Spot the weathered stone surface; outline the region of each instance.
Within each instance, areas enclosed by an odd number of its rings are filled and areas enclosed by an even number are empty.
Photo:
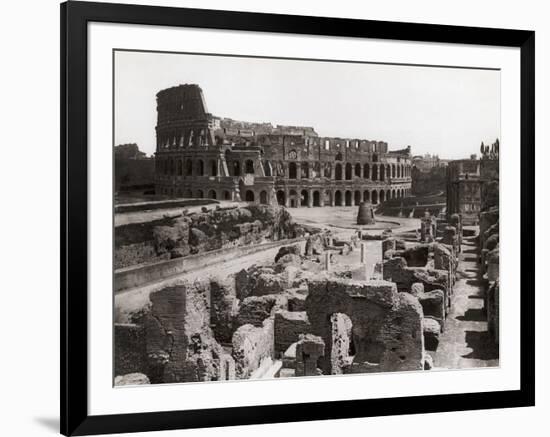
[[[425,349],[431,351],[435,351],[439,344],[439,340],[441,329],[440,325],[434,318],[423,318],[422,327],[423,325],[424,345]]]
[[[323,253],[324,247],[322,238],[320,234],[315,234],[309,236],[306,240],[305,251],[306,256],[319,255]]]
[[[498,246],[488,253],[486,258],[487,260],[487,277],[490,282],[495,281],[499,279],[499,248]]]
[[[448,248],[441,244],[434,244],[434,265],[435,269],[440,269],[449,270],[453,268],[455,261],[454,256]]]
[[[274,355],[274,318],[267,318],[259,328],[250,324],[244,325],[238,328],[234,334],[232,340],[233,350],[232,354],[235,364],[235,373],[237,379],[246,379],[259,367],[263,360],[267,358],[271,359]]]
[[[147,360],[145,344],[145,332],[142,325],[137,324],[115,324],[114,329],[115,354],[114,359],[114,371],[115,375],[133,374],[137,372],[146,372],[147,368]]]
[[[407,249],[403,252],[402,257],[406,260],[409,267],[425,267],[428,261],[429,251],[429,245],[418,245]]]
[[[219,280],[211,280],[210,284],[211,302],[210,312],[211,320],[211,326],[216,340],[221,343],[230,343],[235,329],[234,320],[238,313],[238,302],[234,285],[234,281],[230,280],[223,281]]]
[[[351,320],[346,314],[340,313],[335,313],[330,316],[330,320],[331,328],[330,332],[331,350],[330,354],[331,374],[340,374],[344,373],[344,368],[349,364],[350,356],[354,355],[355,352],[353,348],[352,337],[352,324]]]
[[[280,310],[275,313],[275,317],[274,321],[275,325],[275,353],[278,354],[282,353],[292,344],[298,341],[300,334],[304,334],[310,331],[310,326],[306,311],[294,312],[284,310]]]
[[[431,316],[441,322],[445,319],[445,296],[443,290],[431,290],[431,291],[419,293],[417,297],[423,309],[424,316]]]
[[[280,295],[266,295],[262,296],[251,296],[242,301],[239,311],[237,321],[237,326],[248,324],[259,327],[263,325],[264,320],[270,317],[279,309],[287,309],[287,300],[286,296]]]
[[[487,291],[487,316],[488,330],[494,342],[498,344],[499,342],[499,283],[497,280]]]
[[[424,293],[424,285],[421,283],[413,283],[411,286],[410,293],[414,296],[418,297],[420,295]]]
[[[292,254],[295,255],[300,256],[301,252],[300,245],[298,244],[293,244],[295,245],[284,246],[280,248],[276,256],[275,257],[275,262],[276,262],[282,257],[288,254]]]
[[[357,225],[366,225],[375,223],[374,210],[372,204],[366,202],[362,202],[359,206],[357,218]]]
[[[115,386],[140,385],[144,385],[151,384],[147,376],[141,373],[129,373],[131,374],[120,375],[115,377],[115,381],[114,382]]]
[[[423,368],[422,354],[423,350],[422,322],[422,309],[418,300],[408,293],[398,293],[395,284],[387,281],[376,281],[358,282],[342,279],[337,280],[326,280],[310,283],[308,297],[306,301],[306,309],[312,328],[312,333],[323,338],[327,349],[325,355],[321,360],[323,373],[330,373],[332,367],[330,358],[332,345],[331,336],[332,325],[328,323],[332,314],[337,313],[347,314],[352,323],[352,335],[355,354],[353,364],[365,367],[363,363],[371,363],[367,367],[374,371],[418,370]],[[353,369],[349,369],[346,373],[354,373]]]

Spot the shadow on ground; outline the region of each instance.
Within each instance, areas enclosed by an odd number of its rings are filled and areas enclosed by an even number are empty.
[[[486,331],[465,331],[465,338],[467,346],[473,350],[469,353],[463,356],[463,358],[486,360],[495,360],[499,358],[499,352],[498,345],[495,344],[490,337],[489,333]]]
[[[487,320],[486,315],[484,315],[483,310],[479,308],[469,308],[464,314],[464,315],[456,317],[457,320],[463,321],[467,321],[482,322]],[[466,331],[469,332],[471,331]]]

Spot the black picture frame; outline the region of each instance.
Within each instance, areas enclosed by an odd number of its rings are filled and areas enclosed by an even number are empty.
[[[360,417],[533,406],[535,402],[535,318],[534,275],[535,112],[535,37],[534,31],[481,28],[299,16],[69,1],[61,5],[61,364],[61,432],[66,435],[82,435],[238,425]],[[170,411],[94,416],[88,414],[87,334],[88,330],[87,300],[88,248],[87,242],[88,216],[87,198],[88,188],[87,155],[87,25],[91,22],[103,22],[283,33],[321,35],[329,37],[350,37],[515,47],[521,50],[521,333],[521,386],[520,390],[439,395],[416,397],[338,401],[182,411]]]

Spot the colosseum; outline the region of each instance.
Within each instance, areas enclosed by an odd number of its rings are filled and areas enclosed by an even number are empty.
[[[268,204],[277,204],[292,207],[353,206],[365,201],[378,204],[387,200],[409,196],[411,187],[411,148],[389,151],[387,142],[350,138],[320,137],[312,127],[284,126],[261,123],[242,122],[214,116],[208,112],[202,89],[197,84],[185,84],[162,90],[157,95],[157,106],[155,186],[157,194],[190,198],[207,198]]]

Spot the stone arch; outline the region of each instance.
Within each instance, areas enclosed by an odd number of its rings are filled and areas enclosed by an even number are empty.
[[[374,181],[378,180],[378,167],[377,165],[373,165],[372,168],[372,180]]]
[[[330,205],[332,205],[332,193],[330,190],[326,190],[324,194],[324,204],[325,206]]]
[[[170,175],[175,175],[176,173],[176,168],[175,161],[176,160],[172,159],[170,161]]]
[[[309,198],[309,192],[306,190],[302,190],[300,194],[300,206],[308,206]]]
[[[182,160],[178,160],[177,163],[177,175],[179,176],[183,176],[183,162]]]
[[[351,180],[352,178],[352,164],[350,163],[346,163],[345,168],[345,179],[347,180]]]
[[[380,166],[380,181],[384,181],[385,179],[386,168],[385,167],[382,163]]]
[[[363,201],[366,202],[370,202],[370,192],[367,190],[366,189],[363,193]]]
[[[209,190],[208,195],[207,197],[211,199],[215,199],[217,198],[216,191],[214,190]]]
[[[199,176],[204,176],[204,163],[202,159],[198,159],[196,164],[197,174]]]
[[[329,163],[325,163],[324,170],[324,177],[329,178],[331,178],[332,172],[332,165]]]
[[[297,167],[295,162],[290,162],[289,165],[289,179],[297,179]]]
[[[231,195],[230,191],[226,190],[224,190],[223,193],[223,199],[226,200],[231,200]]]
[[[395,199],[396,197],[396,193],[395,189],[392,189],[391,191],[391,195],[392,199]]]
[[[234,162],[233,160],[233,166],[232,164],[233,172],[233,176],[241,176],[240,162],[235,160]]]
[[[197,190],[196,194],[196,198],[201,198],[201,200],[204,196],[204,195],[203,191],[199,189],[200,190]]]
[[[284,191],[282,190],[278,190],[276,194],[277,202],[279,205],[284,206],[285,206],[286,202],[286,196]]]
[[[301,169],[301,178],[304,179],[309,179],[309,166],[308,162],[304,162],[306,161],[300,163],[302,164],[300,165]]]
[[[383,203],[385,200],[385,194],[384,190],[380,190],[380,194],[379,199],[380,199],[380,203]]]
[[[345,205],[347,206],[351,206],[352,204],[352,192],[350,190],[346,190],[345,195]]]
[[[395,164],[392,164],[391,167],[391,177],[394,178],[396,177],[396,168]]]
[[[269,161],[265,161],[264,164],[264,170],[265,176],[267,176],[269,177],[273,175],[271,163]]]
[[[338,161],[342,161],[342,153],[340,152],[338,152],[335,157],[335,160]]]
[[[335,169],[335,179],[338,180],[342,180],[342,165],[343,164],[337,163]]]
[[[355,205],[359,205],[361,202],[361,192],[358,190],[357,189],[354,193],[354,203]]]
[[[210,176],[216,176],[218,175],[217,168],[217,161],[215,160],[211,160],[210,163]]]
[[[378,204],[378,192],[375,190],[373,190],[371,194],[371,203],[374,204]]]
[[[363,175],[364,179],[369,179],[370,177],[370,167],[368,163],[365,163],[364,166],[363,171]]]
[[[254,174],[254,164],[253,160],[249,159],[245,161],[245,174]]]
[[[251,190],[246,190],[245,195],[245,201],[248,202],[254,202],[254,192]]]
[[[335,205],[338,206],[342,206],[342,194],[340,190],[336,190],[338,191],[335,191]]]
[[[360,163],[356,163],[355,168],[355,177],[361,178],[362,174],[361,173],[361,165]]]
[[[289,201],[290,207],[298,207],[298,195],[296,191],[292,189],[292,190],[289,191]]]
[[[319,207],[320,205],[320,194],[317,190],[313,192],[313,206],[315,207]]]
[[[191,159],[187,159],[185,163],[186,170],[185,173],[186,176],[192,176],[193,172],[193,163]]]
[[[264,190],[263,189],[260,193],[260,204],[268,204],[268,196],[266,191]]]

